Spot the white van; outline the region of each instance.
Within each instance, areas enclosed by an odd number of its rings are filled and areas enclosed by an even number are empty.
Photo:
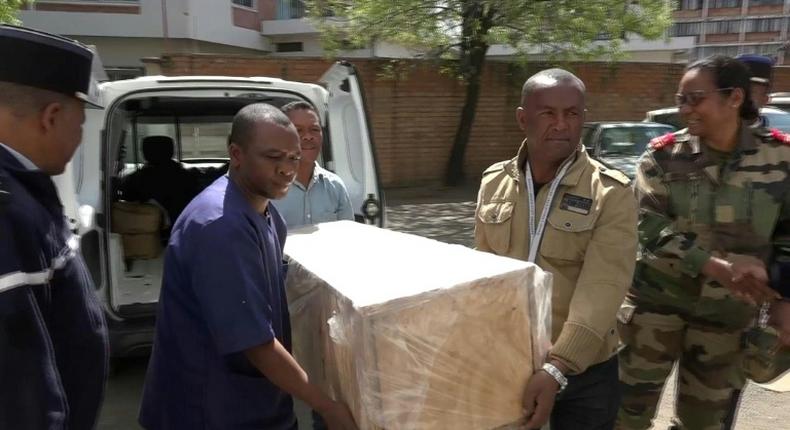
[[[242,106],[261,101],[279,107],[293,101],[306,101],[315,107],[323,122],[325,139],[321,162],[324,167],[338,174],[347,186],[358,221],[382,226],[384,221],[384,205],[377,175],[376,160],[364,105],[364,96],[354,67],[344,62],[337,62],[323,75],[319,85],[261,77],[244,78],[209,76],[164,77],[150,76],[131,80],[108,82],[98,86],[98,98],[104,109],[87,109],[82,143],[65,173],[55,178],[66,213],[73,227],[82,237],[82,251],[99,296],[104,303],[110,332],[111,354],[115,357],[146,353],[152,344],[155,315],[161,283],[164,253],[162,249],[142,258],[129,255],[128,231],[119,229],[121,197],[118,187],[127,176],[144,165],[141,141],[149,136],[165,136],[174,149],[173,157],[194,180],[200,190],[227,170],[227,140],[233,116]],[[168,216],[158,216],[156,206],[149,205],[141,214],[150,215],[151,208],[163,224],[160,248],[166,243]]]

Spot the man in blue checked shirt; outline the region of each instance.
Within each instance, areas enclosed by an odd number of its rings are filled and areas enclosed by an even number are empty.
[[[341,220],[354,220],[354,215],[347,189],[339,176],[321,167],[317,163],[323,141],[322,129],[318,115],[313,106],[308,103],[300,101],[289,103],[281,108],[295,126],[299,135],[302,155],[295,180],[290,187],[286,196],[274,204],[285,219],[289,229],[305,225]]]

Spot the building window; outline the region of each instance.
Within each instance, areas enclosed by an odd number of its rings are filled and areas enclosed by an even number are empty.
[[[706,34],[726,34],[739,33],[741,25],[741,20],[726,20],[724,21],[714,21],[706,23]]]
[[[756,54],[770,56],[775,57],[778,51],[782,48],[782,44],[762,44],[756,46],[755,52]]]
[[[750,0],[749,5],[750,6],[775,5],[782,5],[784,4],[784,0]]]
[[[276,43],[276,52],[280,53],[295,52],[303,52],[303,42],[284,42],[282,43]]]
[[[306,11],[304,2],[301,0],[277,0],[276,3],[277,20],[297,19],[305,17]]]
[[[780,18],[765,18],[761,19],[754,19],[746,21],[746,32],[776,32],[781,31],[782,19]]]
[[[682,22],[673,24],[670,31],[670,35],[674,37],[681,36],[694,36],[700,34],[701,26],[701,22]]]
[[[723,55],[733,57],[738,55],[741,47],[737,46],[720,46],[712,47],[708,46],[699,48],[700,50],[698,58],[704,58],[708,56],[715,55]]]
[[[709,0],[709,8],[733,8],[741,6],[741,0]]]
[[[232,0],[232,3],[235,5],[244,7],[252,9],[256,9],[256,0]]]
[[[702,0],[681,0],[677,2],[678,6],[678,10],[699,10],[702,6]]]

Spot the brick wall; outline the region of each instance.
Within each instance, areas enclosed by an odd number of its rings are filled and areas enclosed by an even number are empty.
[[[435,183],[441,181],[464,99],[464,87],[459,81],[439,72],[438,67],[432,63],[411,62],[401,63],[399,78],[383,77],[382,72],[389,61],[377,59],[353,60],[358,69],[365,89],[383,185],[388,187]],[[621,63],[614,65],[603,63],[581,63],[568,66],[586,83],[588,91],[588,120],[642,120],[647,110],[670,106],[683,69],[680,64]],[[482,78],[482,89],[464,166],[471,181],[477,180],[487,165],[513,156],[523,136],[515,123],[515,110],[519,102],[521,86],[526,78],[544,67],[535,64],[525,68],[502,62],[488,62]],[[167,56],[161,64],[162,73],[168,75],[192,75],[269,76],[298,81],[315,82],[332,62],[328,60],[206,55],[194,54]],[[790,69],[778,68],[776,75],[775,91],[790,90]]]

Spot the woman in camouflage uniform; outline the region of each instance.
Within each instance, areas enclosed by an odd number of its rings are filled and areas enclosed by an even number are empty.
[[[620,333],[624,346],[620,355],[622,401],[617,427],[624,429],[649,429],[663,386],[674,365],[678,361],[677,417],[676,428],[719,429],[733,388],[734,368],[740,357],[740,336],[755,319],[758,304],[778,297],[769,287],[766,266],[778,231],[790,224],[790,148],[782,134],[767,129],[749,127],[759,115],[750,98],[750,74],[743,64],[729,57],[715,56],[689,65],[680,82],[676,100],[688,128],[655,140],[640,161],[635,187],[640,207],[640,247],[634,283],[618,316]]]

